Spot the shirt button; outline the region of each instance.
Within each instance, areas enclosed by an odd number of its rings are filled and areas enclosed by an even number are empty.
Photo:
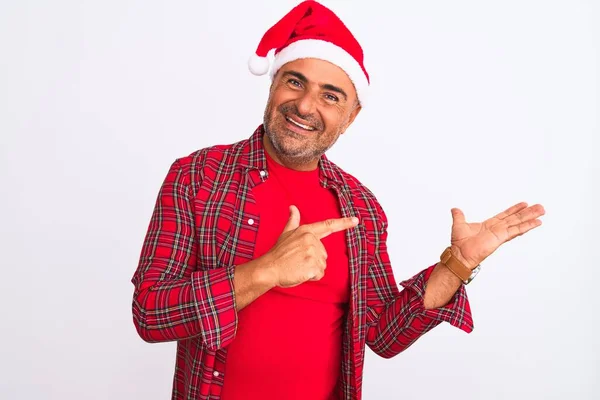
[[[214,377],[219,377],[219,372],[215,370],[213,373]]]
[[[266,171],[262,170],[260,172],[260,176],[263,177],[267,176],[266,175]]]
[[[248,224],[250,225],[253,225],[255,221],[251,218],[248,220]]]

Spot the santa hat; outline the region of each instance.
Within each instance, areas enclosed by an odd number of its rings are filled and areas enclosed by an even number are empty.
[[[354,84],[359,101],[362,105],[366,96],[366,92],[369,86],[369,77],[364,65],[362,48],[350,31],[339,18],[329,9],[315,1],[304,1],[295,7],[265,33],[258,46],[255,54],[250,57],[248,64],[250,71],[256,75],[265,75],[269,70],[269,61],[266,55],[275,48],[275,55],[270,75],[272,80],[280,67],[293,60],[304,58],[315,58],[331,62],[344,70]]]

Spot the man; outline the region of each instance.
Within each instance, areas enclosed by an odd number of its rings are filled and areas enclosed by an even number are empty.
[[[473,327],[465,286],[475,275],[481,262],[503,243],[540,225],[543,206],[520,203],[481,223],[467,223],[460,209],[452,209],[451,242],[438,262],[397,287],[387,252],[387,217],[373,194],[359,182],[329,160],[324,154],[352,123],[364,104],[368,82],[361,46],[335,14],[315,1],[302,2],[266,32],[248,66],[256,75],[268,72],[267,52],[276,48],[271,74],[272,83],[263,121],[248,140],[202,149],[174,161],[160,190],[133,281],[134,285],[133,318],[140,337],[149,342],[178,341],[173,391],[173,399],[360,399],[365,345],[384,358],[393,357],[444,320],[469,333]]]

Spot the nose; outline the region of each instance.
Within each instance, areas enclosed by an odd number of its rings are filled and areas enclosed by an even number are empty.
[[[298,98],[296,103],[298,111],[300,115],[310,115],[315,112],[316,104],[316,95],[311,91],[307,91],[299,98]]]

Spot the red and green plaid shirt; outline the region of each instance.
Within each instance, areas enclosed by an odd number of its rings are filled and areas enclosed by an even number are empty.
[[[178,341],[172,398],[192,400],[219,399],[228,345],[235,339],[238,320],[233,283],[235,266],[252,260],[260,218],[251,189],[267,178],[262,124],[250,138],[231,145],[220,145],[199,150],[174,162],[161,186],[142,249],[138,267],[132,279],[135,288],[132,307],[134,323],[140,336],[147,342]],[[425,311],[423,304],[425,284],[435,264],[408,280],[400,282],[404,289],[400,291],[394,278],[387,251],[387,217],[373,194],[355,178],[342,170],[323,155],[319,163],[321,184],[336,192],[342,216],[359,216],[361,223],[356,227],[346,231],[350,273],[350,297],[343,330],[343,354],[339,387],[339,399],[356,400],[361,398],[362,379],[365,344],[381,357],[390,358],[405,350],[421,336],[444,321],[470,333],[473,325],[465,288],[461,287],[447,306]]]

